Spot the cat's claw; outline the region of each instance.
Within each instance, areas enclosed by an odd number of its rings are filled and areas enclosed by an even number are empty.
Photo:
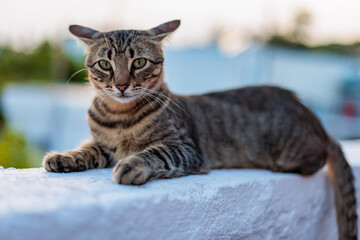
[[[119,184],[134,185],[140,185],[144,184],[150,180],[154,175],[154,171],[150,169],[148,165],[142,159],[135,157],[132,156],[125,159],[119,161],[114,168],[113,174],[113,178],[115,182]]]
[[[77,161],[72,157],[68,155],[64,155],[59,153],[54,152],[47,154],[44,158],[43,162],[43,166],[47,171],[54,172],[68,172],[81,171],[86,170],[84,165]]]

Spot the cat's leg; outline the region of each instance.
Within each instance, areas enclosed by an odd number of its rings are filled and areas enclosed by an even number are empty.
[[[51,152],[46,155],[43,160],[43,166],[47,171],[58,172],[66,172],[83,171],[88,169],[97,168],[104,168],[111,161],[110,156],[105,150],[94,142],[91,141],[86,143],[78,149],[73,151],[68,152],[63,154],[55,152]]]
[[[114,181],[120,184],[137,185],[143,184],[153,179],[164,178],[173,178],[191,174],[204,173],[207,171],[201,169],[203,162],[201,158],[196,153],[193,147],[184,144],[168,145],[162,144],[160,145],[151,146],[140,152],[129,156],[118,161],[113,170],[113,177]]]

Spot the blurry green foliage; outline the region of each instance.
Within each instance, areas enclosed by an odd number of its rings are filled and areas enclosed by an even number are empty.
[[[84,82],[86,78],[86,71],[82,71],[75,75],[71,78],[72,75],[84,67],[84,59],[81,57],[76,59],[66,55],[60,45],[48,41],[44,41],[30,51],[17,51],[8,46],[0,47],[0,91],[5,83],[14,82],[20,83],[23,82],[41,82],[45,83],[54,82],[68,82],[71,77],[70,83],[77,82]],[[25,138],[24,135],[8,127],[1,111],[0,105],[0,166],[7,167],[23,168],[36,167],[41,166],[42,152],[39,147],[28,143]]]
[[[11,129],[4,125],[0,133],[0,165],[6,168],[11,167],[18,168],[22,168],[39,167],[41,164],[41,152],[39,148],[35,146],[30,146],[25,139],[23,135]]]
[[[270,36],[272,37],[267,40],[267,43],[274,46],[278,46],[290,48],[293,48],[301,50],[305,50],[321,52],[336,53],[334,54],[348,55],[359,56],[360,54],[360,42],[357,42],[350,45],[337,44],[335,43],[325,45],[315,46],[311,46],[304,44],[306,43],[299,42],[295,42],[291,40],[287,37],[279,34],[280,35],[276,35]]]
[[[79,70],[84,68],[83,60],[77,61],[66,55],[59,45],[45,41],[44,41],[31,51],[17,51],[9,47],[0,47],[0,84],[3,84],[7,82],[13,82],[36,81],[48,82],[61,81],[65,82],[70,78],[72,74]],[[86,71],[83,71],[72,78],[70,82],[81,82],[85,81],[86,75]]]
[[[288,32],[282,33],[277,32],[279,31],[275,31],[268,37],[267,42],[268,44],[278,46],[297,49],[324,52],[347,55],[360,55],[360,42],[356,42],[349,45],[333,43],[317,46],[310,46],[307,44],[308,38],[308,29],[311,24],[312,20],[312,13],[305,9],[300,9],[294,17],[292,29],[291,28]]]

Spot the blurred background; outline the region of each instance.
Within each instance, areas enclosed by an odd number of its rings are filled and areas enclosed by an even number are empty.
[[[90,135],[86,120],[86,113],[94,93],[87,83],[84,69],[85,49],[67,31],[69,24],[80,24],[100,30],[127,29],[132,28],[147,29],[173,19],[182,19],[181,26],[165,44],[165,78],[171,90],[181,94],[196,94],[244,86],[264,84],[281,86],[295,91],[304,103],[317,114],[329,132],[337,139],[360,139],[360,0],[339,1],[309,0],[233,0],[211,1],[203,0],[193,1],[140,0],[136,1],[126,0],[74,0],[70,1],[56,0],[13,0],[1,2],[0,31],[0,166],[21,168],[41,166],[42,157],[46,151],[54,150],[64,152],[79,146]]]

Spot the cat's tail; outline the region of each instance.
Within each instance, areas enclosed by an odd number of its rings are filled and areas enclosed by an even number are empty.
[[[344,240],[357,239],[357,230],[358,232],[357,223],[356,200],[354,184],[354,179],[352,170],[345,158],[340,146],[335,140],[331,139],[331,142],[328,151],[328,157],[327,162],[331,179],[334,187],[335,195],[335,200],[337,219],[339,240]]]

